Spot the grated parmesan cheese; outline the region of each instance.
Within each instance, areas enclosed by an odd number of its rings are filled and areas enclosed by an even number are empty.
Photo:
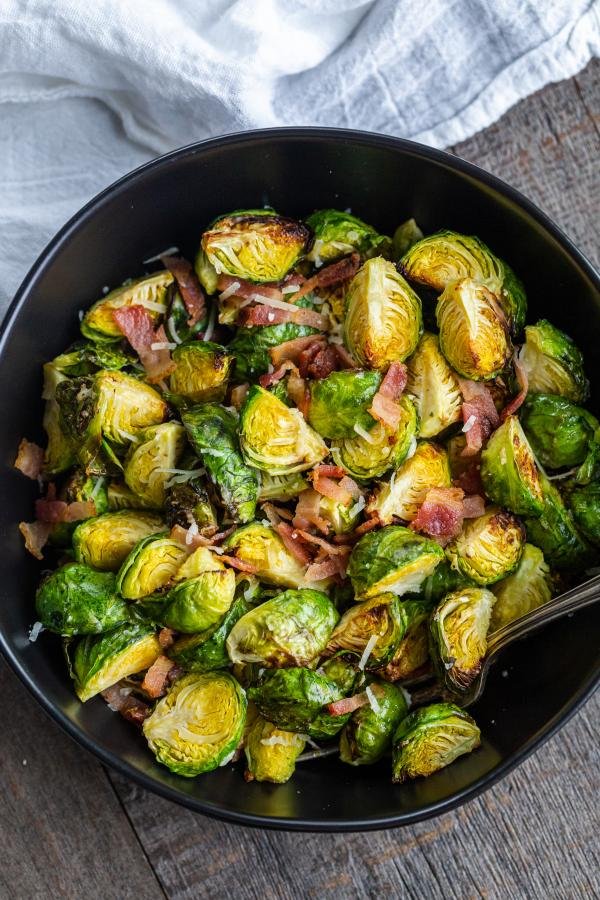
[[[296,284],[287,284],[289,285],[284,285],[281,289],[282,294],[294,293],[299,289],[300,285]]]
[[[181,344],[182,342],[177,332],[175,325],[174,317],[171,315],[167,321],[167,326],[168,330],[172,337],[174,342],[177,344]]]
[[[218,295],[219,301],[225,301],[230,297],[234,295],[241,285],[239,281],[235,281],[227,288]]]
[[[462,432],[465,433],[469,432],[476,422],[476,415],[470,415],[464,424],[462,428]]]
[[[160,342],[154,342],[150,344],[150,349],[154,351],[167,350],[174,350],[177,346],[176,342],[163,341]]]
[[[161,313],[165,313],[167,309],[166,305],[149,300],[145,299],[140,299],[137,301],[137,305],[140,305],[151,311]]]
[[[195,536],[199,535],[199,529],[198,524],[194,521],[190,526],[187,531],[186,535],[185,540],[186,545],[191,545]]]
[[[407,452],[406,459],[410,459],[415,454],[417,447],[417,439],[413,436]]]
[[[210,315],[208,324],[205,332],[203,336],[203,341],[210,341],[214,333],[215,327],[215,309],[213,305]]]
[[[359,662],[358,667],[359,670],[364,671],[367,662],[376,644],[378,639],[378,635],[372,635],[369,639],[365,647]]]
[[[366,503],[364,495],[361,495],[358,499],[356,503],[350,508],[349,513],[350,516],[353,517],[359,514],[365,507]]]
[[[142,261],[144,265],[159,261],[161,261],[163,256],[171,256],[175,254],[179,253],[179,248],[175,246],[171,246],[157,254]]]
[[[376,698],[374,693],[368,685],[365,689],[369,702],[372,709],[375,713],[379,713],[381,711],[381,707]]]
[[[30,642],[35,642],[40,634],[45,630],[44,627],[40,621],[36,621],[31,628],[28,637]]]
[[[362,438],[368,443],[372,445],[376,444],[377,440],[373,438],[369,432],[357,423],[353,424],[353,430]]]

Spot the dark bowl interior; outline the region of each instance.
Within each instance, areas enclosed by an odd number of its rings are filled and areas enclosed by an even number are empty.
[[[141,737],[97,698],[82,706],[74,695],[56,638],[45,633],[33,644],[26,635],[35,617],[32,599],[40,568],[25,554],[15,523],[31,518],[35,487],[11,468],[21,436],[41,440],[41,366],[76,337],[78,311],[99,297],[103,288],[144,272],[142,260],[173,244],[192,257],[201,231],[215,215],[234,208],[270,205],[287,214],[303,216],[320,207],[348,208],[386,233],[412,215],[427,233],[445,227],[479,235],[523,277],[530,300],[529,321],[545,315],[573,336],[584,350],[589,365],[595,362],[600,335],[599,279],[585,260],[547,218],[515,191],[483,172],[444,153],[392,138],[323,129],[288,129],[231,136],[196,145],[157,160],[118,182],[89,204],[54,239],[28,274],[4,323],[0,352],[1,416],[0,446],[3,469],[3,501],[0,507],[4,568],[0,591],[0,643],[11,665],[46,709],[73,736],[105,762],[149,788],[204,813],[247,824],[300,829],[350,830],[387,827],[414,821],[447,810],[491,785],[557,728],[592,691],[600,675],[597,647],[600,607],[590,607],[565,622],[559,622],[508,650],[489,678],[485,695],[473,711],[484,735],[482,748],[428,779],[401,786],[390,785],[389,763],[354,770],[329,759],[301,765],[292,781],[284,786],[247,784],[232,766],[190,781],[173,775],[154,762]]]

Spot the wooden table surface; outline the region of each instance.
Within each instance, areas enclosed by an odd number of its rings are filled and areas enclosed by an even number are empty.
[[[391,831],[349,835],[298,834],[254,830],[212,821],[159,798],[108,771],[51,722],[4,664],[0,662],[3,719],[0,734],[0,898],[84,898],[88,900],[179,898],[350,898],[575,898],[600,896],[599,798],[600,786],[600,692],[555,736],[501,783],[456,811],[415,826]],[[596,264],[599,257],[600,63],[595,62],[574,79],[550,86],[517,105],[493,126],[451,150],[510,182],[545,210]]]

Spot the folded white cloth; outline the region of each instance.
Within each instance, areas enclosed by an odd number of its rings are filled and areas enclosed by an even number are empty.
[[[65,219],[105,185],[155,154],[219,133],[271,125],[333,125],[385,132],[440,146],[452,144],[489,125],[518,100],[547,83],[574,75],[600,50],[600,7],[587,0],[383,0],[86,0],[3,0],[0,10],[0,170],[3,182],[0,197],[0,313],[37,253]]]

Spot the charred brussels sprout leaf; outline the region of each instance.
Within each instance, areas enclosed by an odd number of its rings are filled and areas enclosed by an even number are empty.
[[[186,634],[192,634],[203,631],[218,624],[229,609],[233,601],[235,590],[235,575],[232,569],[206,571],[187,580],[181,581],[171,588],[166,597],[166,606],[162,618],[162,623],[173,630]]]
[[[164,524],[159,515],[130,510],[124,510],[105,514],[86,520],[77,526],[73,534],[73,547],[76,560],[103,571],[117,571],[129,553],[140,540],[161,530]]]
[[[243,597],[236,598],[229,609],[218,623],[199,633],[178,638],[173,645],[167,652],[169,657],[187,671],[200,673],[228,667],[230,663],[226,650],[226,640],[231,630],[238,620],[249,611],[250,607]]]
[[[589,393],[589,384],[584,372],[582,354],[570,337],[546,320],[540,320],[534,325],[526,326],[525,331],[526,340],[519,354],[519,359],[527,375],[530,393],[556,394],[563,396],[575,403],[585,402]]]
[[[435,541],[429,540],[404,527],[390,525],[379,530],[370,532],[361,537],[351,553],[347,571],[353,586],[357,599],[368,599],[388,591],[399,596],[418,589],[424,581],[444,558],[444,551]]]
[[[262,716],[284,730],[303,733],[316,740],[331,738],[339,732],[349,718],[349,714],[333,716],[327,711],[327,705],[341,699],[344,695],[335,682],[311,669],[301,668],[283,668],[266,673],[261,683],[248,689],[248,698],[253,701]]]
[[[247,734],[244,746],[248,769],[251,780],[281,784],[287,782],[294,773],[296,759],[302,752],[306,743],[299,734],[279,729],[272,723],[257,715]]]
[[[587,485],[575,488],[569,496],[569,503],[571,511],[577,525],[585,537],[593,544],[597,546],[600,544],[600,483],[594,482]]]
[[[148,669],[161,653],[161,649],[157,636],[150,626],[139,624],[125,624],[103,634],[82,638],[76,645],[72,659],[72,666],[76,692],[82,703],[124,678]]]
[[[172,393],[194,403],[209,401],[223,401],[225,394],[228,380],[235,358],[223,347],[218,344],[206,341],[193,341],[178,346],[171,354],[176,367],[170,378],[169,386]]]
[[[67,379],[52,363],[48,363],[43,366],[44,376],[44,384],[42,397],[45,401],[43,420],[43,427],[47,437],[47,444],[44,457],[43,471],[46,476],[51,477],[64,472],[75,464],[77,455],[75,444],[68,429],[62,421],[61,408],[56,396],[58,386]]]
[[[400,466],[416,443],[416,434],[418,430],[418,418],[415,404],[407,395],[403,395],[399,402],[401,413],[399,425],[395,432],[381,422],[377,422],[367,434],[336,440],[337,446],[331,448],[331,452],[336,465],[343,467],[354,479],[361,481],[380,477],[392,468]]]
[[[271,526],[256,522],[238,529],[228,538],[224,545],[227,551],[242,561],[252,566],[259,580],[272,585],[296,588],[304,586],[305,567],[301,565],[293,554],[288,551],[280,537]]]
[[[392,476],[388,482],[378,483],[366,506],[368,517],[376,516],[382,525],[391,524],[395,517],[408,521],[414,518],[428,491],[435,487],[450,487],[450,473],[447,455],[444,449],[432,443],[420,441],[414,453]]]
[[[202,235],[202,248],[208,261],[214,268],[217,274],[225,274],[256,282],[280,281],[304,253],[309,237],[309,230],[300,223],[267,210],[248,210],[235,212],[217,219]]]
[[[459,756],[470,752],[480,745],[480,730],[470,715],[454,704],[444,703],[436,703],[416,710],[408,714],[399,724],[393,738],[393,782],[402,782],[410,778],[430,775],[452,763]]]
[[[392,263],[379,257],[367,261],[353,279],[348,288],[346,302],[346,315],[344,321],[344,338],[347,347],[360,364],[372,369],[386,369],[392,362],[405,360],[414,352],[423,330],[422,321],[421,301]]]
[[[167,422],[147,429],[139,435],[139,442],[130,446],[124,466],[124,476],[126,484],[134,494],[140,498],[144,507],[160,508],[164,506],[166,495],[166,483],[172,476],[172,471],[177,465],[185,446],[185,429],[177,422]]]
[[[301,666],[310,664],[325,648],[339,617],[337,611],[325,593],[309,589],[299,590],[288,590],[254,608],[243,616],[234,626],[227,639],[227,650],[232,663],[254,662],[269,666]]]
[[[135,358],[129,355],[116,346],[99,344],[91,341],[78,341],[71,348],[54,359],[51,364],[63,374],[69,376],[78,376],[91,374],[100,369],[117,370],[130,366],[135,362]]]
[[[521,421],[536,456],[545,467],[555,469],[580,465],[586,459],[592,442],[600,426],[597,419],[590,413],[565,397],[554,394],[529,394],[521,412]]]
[[[240,450],[237,429],[237,419],[233,413],[216,404],[209,403],[186,410],[182,415],[182,421],[187,431],[189,441],[202,460],[211,479],[219,490],[227,513],[237,522],[249,522],[254,516],[258,491],[258,479],[256,473],[244,463]]]
[[[492,379],[502,372],[512,354],[512,347],[503,315],[493,294],[483,285],[470,278],[449,285],[439,298],[436,310],[436,317],[439,330],[440,349],[451,366],[464,377],[475,381]]]
[[[515,570],[520,559],[525,539],[524,529],[519,520],[508,511],[490,506],[482,516],[466,521],[459,536],[450,543],[446,549],[447,555],[453,567],[467,578],[481,586],[492,584],[508,575]]]
[[[519,618],[550,600],[552,596],[552,580],[550,570],[540,549],[527,543],[524,548],[518,568],[514,573],[492,587],[496,600],[492,612],[490,627],[490,633]]]
[[[463,400],[456,374],[452,370],[440,350],[438,336],[427,332],[423,335],[415,352],[408,362],[408,373],[407,392],[411,394],[415,400],[420,422],[419,437],[424,438],[435,437],[445,431],[448,427],[461,420],[462,404]]]
[[[473,587],[459,590],[448,594],[437,607],[432,615],[430,627],[432,656],[440,679],[452,693],[466,690],[479,673],[487,648],[487,637],[492,610],[495,602],[495,595],[485,588]]]
[[[431,602],[422,600],[407,599],[403,603],[406,625],[404,635],[396,648],[392,657],[387,664],[376,672],[378,676],[392,682],[408,680],[416,675],[427,663],[429,659],[429,632],[428,621],[431,610]]]
[[[378,234],[376,230],[351,214],[333,209],[318,210],[306,219],[306,223],[314,233],[314,242],[306,258],[317,265],[327,264],[356,251],[362,254],[368,254],[388,239]]]
[[[86,312],[81,324],[81,331],[85,338],[98,342],[118,342],[124,337],[113,316],[114,310],[124,307],[134,306],[144,306],[156,320],[160,314],[160,308],[166,313],[169,288],[174,283],[173,275],[166,270],[128,283],[114,290],[98,301]]]
[[[331,374],[324,379],[313,381],[310,386],[311,396],[308,417],[309,424],[322,436],[328,438],[355,437],[355,425],[367,432],[375,426],[375,420],[367,411],[381,383],[381,376],[378,372],[366,371],[339,371]]]
[[[534,455],[517,417],[509,416],[505,421],[492,435],[482,453],[481,460],[481,477],[485,492],[492,501],[517,514],[535,516],[541,514],[543,507],[543,495],[539,471]]]
[[[147,596],[158,590],[170,581],[188,555],[188,551],[175,541],[162,534],[154,534],[140,540],[129,553],[122,564],[117,575],[117,587],[124,599],[135,600]]]
[[[70,563],[48,575],[41,583],[36,594],[36,609],[39,619],[44,627],[64,636],[100,633],[128,620],[127,604],[120,598],[116,590],[115,577],[112,573],[97,572],[85,565],[77,563]]]
[[[309,485],[305,478],[299,473],[294,473],[287,475],[273,475],[263,472],[260,476],[259,501],[272,500],[286,501],[297,496],[309,487]]]
[[[218,525],[216,513],[200,477],[196,477],[184,482],[174,484],[167,491],[165,503],[165,513],[168,524],[172,527],[177,524],[186,529],[195,522],[201,534],[205,531],[209,534],[218,531]]]
[[[525,522],[528,541],[541,549],[549,565],[557,569],[573,569],[586,563],[590,555],[590,547],[577,529],[571,512],[565,505],[559,492],[547,478],[542,475],[542,484],[544,504],[541,516],[537,518],[527,518]]]
[[[366,765],[376,763],[391,745],[392,738],[399,724],[407,716],[408,706],[402,690],[384,682],[375,682],[377,693],[375,698],[371,700],[370,705],[360,708],[354,712],[342,732],[340,740],[340,757],[343,762],[353,765]],[[373,683],[368,688],[373,692]]]
[[[326,649],[326,656],[342,651],[351,652],[360,657],[367,653],[362,666],[372,669],[385,665],[392,657],[407,628],[409,617],[401,600],[392,594],[383,594],[355,604],[345,612],[331,634]]]
[[[143,731],[150,748],[158,760],[173,772],[186,777],[193,777],[226,764],[233,755],[241,739],[245,723],[247,703],[244,691],[232,676],[224,672],[212,672],[204,674],[189,674],[178,679],[165,697],[159,701],[150,717],[144,721]]]

